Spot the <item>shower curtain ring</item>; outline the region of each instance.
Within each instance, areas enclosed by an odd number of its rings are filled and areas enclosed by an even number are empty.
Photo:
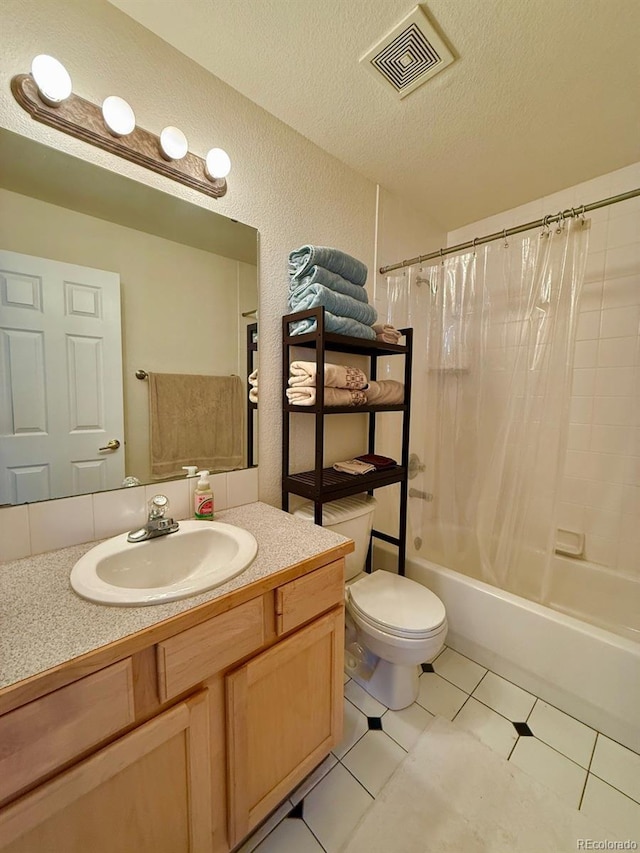
[[[475,255],[476,257],[476,249],[478,241],[479,238],[475,237],[474,237],[472,242],[473,242],[474,257]]]
[[[507,237],[507,230],[506,227],[503,231],[504,241],[504,248],[508,248],[509,246],[508,240]]]
[[[444,265],[444,261],[443,254],[444,251],[442,247],[439,250],[441,260],[441,264]]]
[[[549,236],[550,230],[549,224],[549,220],[550,216],[546,214],[543,219],[543,230],[540,235],[541,238]]]

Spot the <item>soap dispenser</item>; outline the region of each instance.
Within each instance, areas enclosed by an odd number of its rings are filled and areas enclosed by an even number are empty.
[[[197,473],[199,477],[194,494],[194,515],[196,519],[212,520],[214,516],[214,498],[209,479],[210,472],[207,470],[203,470]]]

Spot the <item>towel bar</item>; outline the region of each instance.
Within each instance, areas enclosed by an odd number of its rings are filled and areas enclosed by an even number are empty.
[[[149,376],[149,375],[146,371],[142,369],[138,369],[135,373],[136,378],[140,380],[147,380]],[[230,377],[237,376],[237,374],[229,374]]]

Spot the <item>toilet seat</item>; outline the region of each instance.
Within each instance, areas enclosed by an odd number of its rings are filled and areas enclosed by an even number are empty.
[[[348,587],[347,594],[350,607],[361,620],[376,629],[395,637],[420,640],[436,635],[446,628],[446,612],[443,604],[437,596],[425,587],[407,578],[379,570],[370,575],[366,575]]]
[[[392,626],[384,625],[369,618],[356,609],[350,601],[350,611],[355,620],[359,623],[361,627],[367,627],[372,630],[380,632],[384,636],[396,638],[399,640],[406,640],[423,641],[431,639],[447,629],[447,625],[446,621],[436,628],[428,631],[420,632],[413,632]]]

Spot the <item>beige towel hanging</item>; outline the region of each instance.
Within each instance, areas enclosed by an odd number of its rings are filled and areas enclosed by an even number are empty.
[[[244,426],[244,387],[240,377],[149,373],[151,474],[154,479],[185,475],[181,466],[192,465],[212,471],[232,470],[243,466]]]

